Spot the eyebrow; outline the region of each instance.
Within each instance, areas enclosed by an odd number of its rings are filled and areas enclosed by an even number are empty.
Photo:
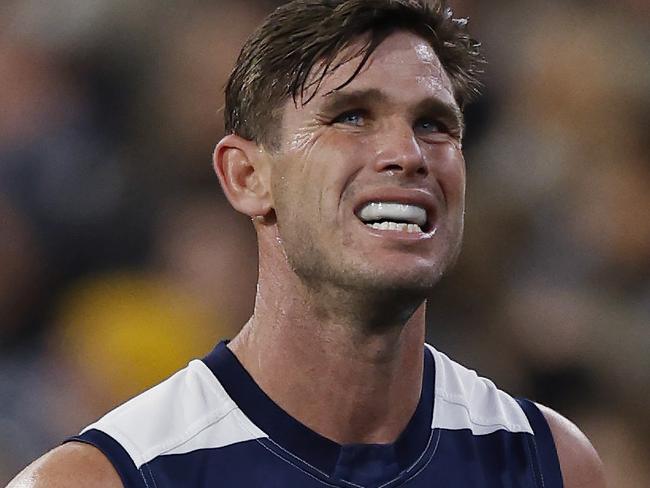
[[[390,98],[382,89],[372,88],[371,89],[347,91],[332,91],[327,93],[322,97],[326,100],[322,105],[320,111],[328,113],[336,112],[348,109],[355,105],[367,106],[376,103],[385,103],[390,102]],[[428,97],[418,102],[414,107],[412,111],[416,117],[425,114],[432,114],[455,124],[460,129],[464,129],[464,118],[462,112],[456,103],[452,103],[446,102],[437,97]]]
[[[450,123],[453,123],[456,127],[462,131],[464,131],[464,117],[462,112],[456,103],[452,103],[446,102],[438,98],[431,97],[424,100],[417,104],[415,110],[416,114],[423,114],[434,115],[441,118]]]
[[[320,110],[327,112],[335,112],[347,109],[352,105],[367,105],[371,103],[384,102],[388,102],[388,96],[382,90],[374,88],[375,89],[347,91],[341,91],[335,90],[327,93],[322,97],[326,99]]]

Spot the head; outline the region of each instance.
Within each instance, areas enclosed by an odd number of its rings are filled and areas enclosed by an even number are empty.
[[[325,78],[349,59],[339,56],[355,44],[356,49],[348,53],[356,62],[355,69],[339,89],[354,79],[377,47],[392,33],[399,30],[405,30],[419,35],[432,46],[450,78],[457,103],[462,108],[479,94],[480,83],[477,76],[483,63],[478,43],[467,34],[467,19],[456,19],[444,0],[429,2],[425,0],[294,0],[275,10],[248,40],[243,47],[226,88],[225,127],[227,133],[233,133],[268,147],[277,145],[284,105],[289,98],[296,104],[305,104],[315,96]]]
[[[303,282],[314,285],[332,284],[345,289],[428,291],[457,256],[463,229],[465,173],[461,147],[463,128],[462,109],[478,92],[477,70],[483,61],[476,42],[467,35],[465,20],[454,19],[443,1],[431,4],[418,0],[297,0],[277,9],[245,44],[226,88],[226,135],[215,150],[215,167],[226,194],[233,206],[255,219],[260,246],[280,247],[280,255]]]

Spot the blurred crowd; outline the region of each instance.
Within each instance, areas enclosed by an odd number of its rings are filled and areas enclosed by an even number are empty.
[[[24,465],[121,402],[161,380],[193,358],[206,354],[218,340],[233,336],[252,312],[256,274],[256,247],[251,222],[229,208],[211,168],[211,151],[222,134],[223,86],[243,42],[258,22],[280,2],[269,0],[139,0],[4,0],[0,5],[0,486]],[[605,461],[610,486],[624,488],[650,485],[650,211],[650,3],[644,0],[452,0],[457,14],[467,17],[488,58],[483,99],[467,109],[468,206],[464,250],[456,267],[431,294],[427,335],[429,342],[512,392],[548,404],[576,421],[591,438]]]

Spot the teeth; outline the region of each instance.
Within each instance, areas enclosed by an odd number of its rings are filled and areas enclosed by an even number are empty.
[[[364,206],[357,216],[364,222],[381,220],[392,221],[390,220],[402,221],[423,226],[427,221],[427,215],[425,209],[416,205],[412,205],[388,202],[371,202]]]
[[[408,224],[407,227],[407,232],[411,233],[422,232],[421,227],[416,224]]]
[[[387,221],[387,222],[367,224],[366,225],[374,229],[381,230],[390,230],[411,233],[415,233],[422,232],[421,228],[416,224],[397,223],[395,222]]]

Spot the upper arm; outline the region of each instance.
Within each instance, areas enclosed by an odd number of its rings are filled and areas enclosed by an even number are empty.
[[[596,451],[586,436],[570,421],[550,408],[537,404],[548,423],[555,443],[565,488],[605,488],[605,477],[602,463]]]
[[[21,472],[6,488],[124,488],[120,478],[110,462],[99,450],[90,445],[74,442],[70,442],[54,449],[35,461]]]

